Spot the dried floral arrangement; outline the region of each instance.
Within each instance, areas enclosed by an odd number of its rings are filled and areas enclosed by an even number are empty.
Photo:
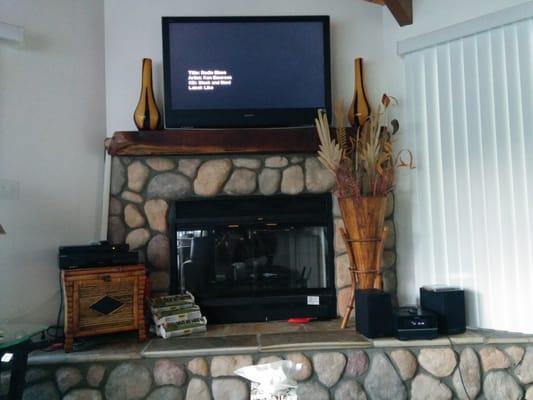
[[[336,181],[335,195],[341,198],[367,196],[385,196],[394,187],[394,171],[396,167],[406,167],[413,168],[413,154],[408,150],[401,150],[395,158],[393,152],[393,136],[399,131],[399,122],[395,119],[389,120],[389,108],[398,101],[384,94],[379,105],[361,126],[347,129],[344,122],[346,118],[342,101],[334,103],[334,113],[336,125],[335,132],[335,139],[331,136],[326,113],[321,109],[315,122],[320,142],[318,158],[323,165],[335,175]],[[405,151],[408,155],[408,162],[403,161],[401,157]]]

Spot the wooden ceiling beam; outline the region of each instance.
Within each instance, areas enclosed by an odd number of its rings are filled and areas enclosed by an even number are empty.
[[[412,0],[364,0],[369,2],[382,5],[386,5],[396,19],[400,26],[411,25],[413,22],[413,13]]]
[[[399,24],[400,26],[411,25],[413,22],[413,15],[412,0],[384,0],[385,4],[389,9]]]

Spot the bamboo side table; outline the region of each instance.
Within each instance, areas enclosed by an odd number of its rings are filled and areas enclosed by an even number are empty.
[[[65,302],[64,322],[65,340],[65,352],[71,352],[74,338],[126,331],[137,330],[141,341],[146,339],[144,312],[144,291],[146,278],[144,265],[85,268],[71,270],[62,270],[61,275],[62,286]]]

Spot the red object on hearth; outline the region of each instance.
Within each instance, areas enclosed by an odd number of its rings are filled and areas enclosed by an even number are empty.
[[[316,318],[308,317],[299,317],[297,318],[290,318],[288,319],[288,323],[295,324],[305,324],[315,319]]]

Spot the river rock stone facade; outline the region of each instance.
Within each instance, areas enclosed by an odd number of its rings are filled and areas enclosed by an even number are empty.
[[[207,157],[180,157],[176,156],[154,157],[114,157],[112,161],[108,227],[108,239],[113,243],[129,243],[131,250],[138,250],[150,273],[153,292],[166,292],[169,284],[170,252],[166,220],[169,208],[173,200],[195,197],[254,195],[268,196],[278,194],[298,195],[305,193],[324,193],[330,191],[334,185],[334,178],[313,155],[265,155],[261,156]],[[334,243],[338,314],[342,315],[349,300],[350,278],[346,250],[338,231],[342,224],[336,199],[334,199],[335,235]],[[391,193],[387,201],[386,222],[390,229],[382,259],[383,285],[396,302],[396,272],[395,233],[393,219],[394,201]]]
[[[512,400],[531,399],[533,364],[533,345],[516,345],[511,355],[502,347],[502,354],[511,360],[518,347],[524,355],[513,367],[502,368],[496,367],[484,372],[480,359],[485,349],[494,346],[472,345],[473,346],[432,347],[430,353],[414,348],[370,348],[362,350],[341,350],[318,352],[311,351],[273,354],[198,356],[191,358],[139,358],[117,362],[30,366],[27,372],[27,384],[23,400],[58,399],[84,400],[89,399],[130,399],[249,400],[250,383],[234,375],[233,370],[243,366],[284,359],[291,360],[304,364],[304,369],[293,377],[298,383],[297,392],[303,400],[338,400],[359,399],[363,400],[430,399],[508,399]],[[433,364],[425,362],[429,356],[447,363],[446,369],[435,369]],[[457,362],[450,363],[450,353]]]

